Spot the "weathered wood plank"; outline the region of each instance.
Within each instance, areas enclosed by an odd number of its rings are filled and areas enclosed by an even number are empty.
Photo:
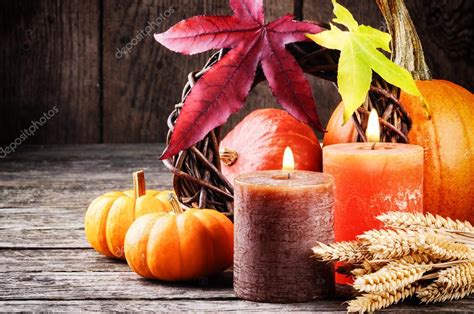
[[[113,311],[126,312],[131,311],[136,312],[151,311],[176,312],[188,311],[193,312],[247,312],[292,312],[309,311],[326,312],[326,313],[339,311],[344,312],[344,306],[340,306],[341,301],[335,301],[316,303],[284,304],[267,304],[244,301],[230,301],[214,300],[210,302],[206,300],[175,300],[171,301],[165,300],[103,300],[99,301],[81,300],[79,301],[8,301],[0,302],[1,310],[8,311],[44,311],[53,310],[61,312],[80,311]]]
[[[302,303],[290,304],[276,304],[252,302],[241,300],[212,300],[200,299],[184,300],[180,299],[172,300],[133,300],[44,300],[0,301],[1,308],[5,311],[44,311],[53,310],[62,312],[77,311],[158,311],[170,312],[185,311],[200,312],[204,311],[219,312],[223,311],[238,312],[309,312],[327,313],[346,312],[346,306],[342,300],[326,300]],[[406,302],[402,304],[393,306],[379,312],[390,313],[448,313],[453,312],[464,313],[468,313],[473,305],[474,299],[464,299],[458,301],[448,302],[440,304],[433,304],[420,306],[413,302]]]
[[[200,299],[204,300],[235,299],[232,288],[232,272],[224,272],[215,278],[199,280],[189,283],[166,283],[142,278],[131,272],[46,272],[22,272],[0,273],[0,300],[82,300],[113,299],[117,300],[140,299],[158,299],[162,300],[185,299]]]
[[[132,188],[132,172],[142,168],[146,171],[147,188],[160,189],[169,189],[171,185],[171,175],[158,158],[163,148],[162,144],[150,144],[148,145],[89,145],[79,146],[75,145],[59,146],[23,146],[20,151],[10,155],[0,162],[0,207],[81,207],[85,209],[92,200],[103,193],[113,190],[124,190]]]
[[[0,211],[0,230],[34,229],[83,229],[83,221],[86,209],[84,208],[2,208]]]
[[[2,130],[0,134],[0,143],[10,143],[20,138],[23,130],[29,128],[33,121],[40,122],[43,126],[32,127],[30,131],[33,135],[27,136],[30,143],[83,143],[98,142],[100,135],[99,92],[99,8],[97,0],[85,0],[62,1],[58,0],[30,1],[9,0],[0,2],[0,17],[1,25],[0,32],[2,40],[0,47],[0,123]],[[42,115],[55,107],[59,110],[48,120]]]
[[[222,14],[231,13],[226,0],[195,1],[151,0],[144,1],[122,0],[104,1],[104,141],[108,143],[139,142],[149,142],[164,141],[167,131],[166,120],[175,103],[179,102],[182,90],[189,72],[197,70],[203,66],[210,53],[206,53],[193,56],[184,56],[170,51],[156,42],[152,34],[162,32],[182,19],[196,15],[209,14]],[[116,49],[128,49],[121,57]]]
[[[22,228],[14,229],[0,229],[0,249],[9,248],[88,248],[90,247],[86,240],[83,228],[82,227],[77,229],[72,229],[68,228],[62,229],[26,229]]]
[[[117,311],[121,312],[128,311],[138,312],[147,311],[179,312],[183,311],[198,312],[258,312],[262,313],[275,312],[310,312],[327,313],[346,312],[346,307],[340,300],[329,300],[314,302],[291,304],[275,304],[251,302],[240,300],[211,300],[213,301],[195,299],[197,300],[77,300],[70,300],[66,301],[52,300],[0,301],[1,308],[5,311],[50,311],[52,310],[61,312],[80,311]],[[465,313],[469,312],[473,305],[473,299],[465,299],[459,301],[440,304],[418,306],[414,304],[397,305],[381,311],[385,313],[447,313],[452,312]]]
[[[98,253],[92,249],[36,249],[32,250],[26,249],[17,250],[13,249],[0,249],[0,272],[6,273],[23,272],[42,272],[46,271],[51,272],[130,272],[130,269],[125,261],[108,258]]]

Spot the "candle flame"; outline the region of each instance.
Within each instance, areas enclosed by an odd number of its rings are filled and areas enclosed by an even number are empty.
[[[283,170],[294,170],[295,167],[294,158],[292,151],[290,147],[286,147],[284,153],[282,167]]]
[[[370,142],[380,142],[380,129],[379,118],[376,110],[372,109],[369,116],[367,129],[366,130],[367,141]]]

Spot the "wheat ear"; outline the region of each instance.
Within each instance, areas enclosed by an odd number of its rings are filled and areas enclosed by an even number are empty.
[[[432,267],[428,265],[410,264],[404,261],[393,261],[388,264],[376,272],[358,277],[354,282],[354,288],[359,291],[370,292],[396,291],[415,282],[421,278],[425,272],[429,271]]]
[[[474,262],[466,262],[456,265],[452,266],[446,269],[439,271],[438,278],[436,282],[445,286],[448,291],[455,291],[463,287],[469,287],[474,288]]]
[[[430,255],[436,258],[441,260],[472,259],[474,260],[474,252],[471,248],[464,244],[454,242],[439,234],[430,232],[425,234],[425,238],[426,242],[423,248],[425,251],[429,251]]]
[[[399,302],[414,295],[419,288],[415,285],[411,285],[395,291],[390,292],[374,293],[364,294],[360,296],[353,300],[349,301],[347,311],[350,312],[373,312],[387,307],[391,305]]]
[[[368,248],[369,252],[373,254],[376,259],[385,259],[400,258],[409,254],[416,252],[421,243],[424,243],[424,237],[422,233],[409,230],[371,230],[366,232],[358,237]]]
[[[439,260],[474,259],[474,251],[468,246],[464,244],[451,241],[445,237],[432,231],[428,232],[419,232],[411,230],[406,230],[398,229],[396,230],[370,230],[359,236],[359,238],[367,247],[370,253],[377,259],[383,259],[400,258],[414,253],[419,254],[427,254]]]
[[[318,243],[318,245],[312,248],[312,250],[316,257],[324,261],[338,261],[352,263],[360,263],[370,257],[366,249],[359,243],[355,241],[349,241],[347,242],[339,242],[327,245],[322,243]]]
[[[421,303],[427,303],[442,302],[450,300],[455,300],[463,298],[473,293],[474,291],[474,286],[462,286],[457,289],[451,290],[446,287],[446,286],[439,282],[434,282],[417,292],[417,296],[420,300]]]
[[[474,227],[467,221],[463,222],[449,218],[445,218],[441,216],[428,213],[424,214],[416,212],[412,213],[404,212],[399,212],[393,211],[378,216],[377,219],[384,223],[385,226],[390,227],[397,228],[416,229],[420,227],[425,227],[433,229],[446,229],[455,231],[470,232],[468,233],[474,232]]]

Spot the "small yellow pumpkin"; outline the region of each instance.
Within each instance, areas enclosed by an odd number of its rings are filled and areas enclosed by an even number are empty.
[[[126,233],[135,219],[149,213],[156,213],[169,211],[171,209],[170,204],[160,200],[163,198],[160,191],[152,190],[146,190],[144,172],[140,171],[133,173],[134,183],[134,190],[110,192],[103,195],[95,199],[90,205],[85,216],[85,231],[87,240],[94,249],[100,253],[110,257],[124,259],[124,241]],[[173,191],[166,191],[167,195]]]
[[[233,264],[233,223],[224,215],[217,211],[209,209],[188,209],[184,213],[176,199],[172,198],[173,211],[166,213],[156,213],[144,215],[136,220],[129,229],[126,235],[124,248],[127,262],[132,270],[143,277],[168,281],[184,281],[212,275],[221,272]]]

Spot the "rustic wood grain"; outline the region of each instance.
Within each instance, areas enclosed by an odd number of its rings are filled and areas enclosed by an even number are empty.
[[[182,89],[187,79],[188,73],[203,66],[210,53],[206,53],[193,56],[184,56],[168,50],[156,42],[153,37],[153,33],[162,32],[182,19],[196,15],[205,14],[223,14],[230,13],[227,2],[222,0],[208,1],[199,1],[149,0],[145,1],[121,0],[104,1],[104,42],[104,141],[109,143],[132,142],[151,142],[164,141],[167,131],[166,120],[175,103],[179,102]],[[155,26],[149,35],[132,47],[131,52],[117,59],[117,48],[123,48],[135,38],[140,30],[145,31],[148,22],[154,22],[159,25]],[[174,12],[167,17],[157,20],[160,16],[164,16],[171,7]]]
[[[105,300],[56,301],[54,300],[48,301],[0,301],[0,305],[4,311],[47,311],[53,309],[60,312],[81,311],[113,311],[126,312],[131,311],[135,312],[154,311],[170,312],[174,313],[183,311],[188,312],[263,312],[296,312],[309,311],[330,313],[337,312],[345,312],[345,307],[341,305],[341,301],[329,301],[322,303],[277,304],[268,304],[236,300],[214,300],[210,302],[206,300],[195,299],[195,300]]]
[[[6,273],[23,272],[42,272],[46,271],[51,272],[130,272],[130,269],[125,261],[108,258],[98,253],[91,248],[83,249],[39,249],[35,247],[32,249],[0,249],[0,272]]]
[[[43,126],[27,139],[29,143],[94,143],[99,141],[100,130],[98,74],[99,76],[99,12],[97,0],[81,0],[63,1],[58,0],[30,1],[7,0],[0,2],[0,35],[2,39],[0,46],[0,123],[2,130],[0,134],[0,143],[10,143],[20,137],[22,130],[29,127],[33,121],[39,121],[43,114],[56,107],[59,111]]]
[[[25,249],[41,248],[45,249],[50,248],[65,249],[80,248],[78,249],[90,248],[90,246],[86,240],[83,228],[76,228],[50,229],[46,228],[40,229],[34,228],[30,229],[26,228],[10,229],[0,229],[0,249],[13,248],[27,248]]]
[[[121,312],[136,311],[140,312],[144,311],[183,312],[255,312],[262,313],[277,312],[281,313],[294,312],[339,313],[346,313],[346,307],[342,300],[330,300],[323,302],[316,302],[289,304],[279,304],[261,303],[238,300],[204,300],[200,299],[186,300],[134,300],[44,300],[0,301],[0,305],[4,311],[50,311],[52,310],[61,312],[82,311],[117,311]],[[452,312],[465,313],[469,313],[473,303],[472,299],[466,299],[442,304],[425,305],[421,307],[413,303],[406,303],[403,305],[396,305],[379,312],[390,313],[448,313]]]
[[[190,283],[168,283],[145,279],[132,272],[53,272],[36,272],[0,273],[0,300],[64,300],[125,299],[157,299],[162,300],[185,299],[228,299],[232,300],[236,299],[232,289],[232,276],[231,272],[225,272],[215,278],[198,280]]]
[[[0,162],[0,207],[39,207],[68,208],[73,207],[86,209],[89,203],[98,196],[106,192],[116,190],[127,190],[132,188],[132,172],[144,168],[148,189],[171,189],[171,174],[167,171],[158,157],[164,147],[163,143],[153,145],[83,145],[51,146],[31,148],[25,145],[18,151]]]

